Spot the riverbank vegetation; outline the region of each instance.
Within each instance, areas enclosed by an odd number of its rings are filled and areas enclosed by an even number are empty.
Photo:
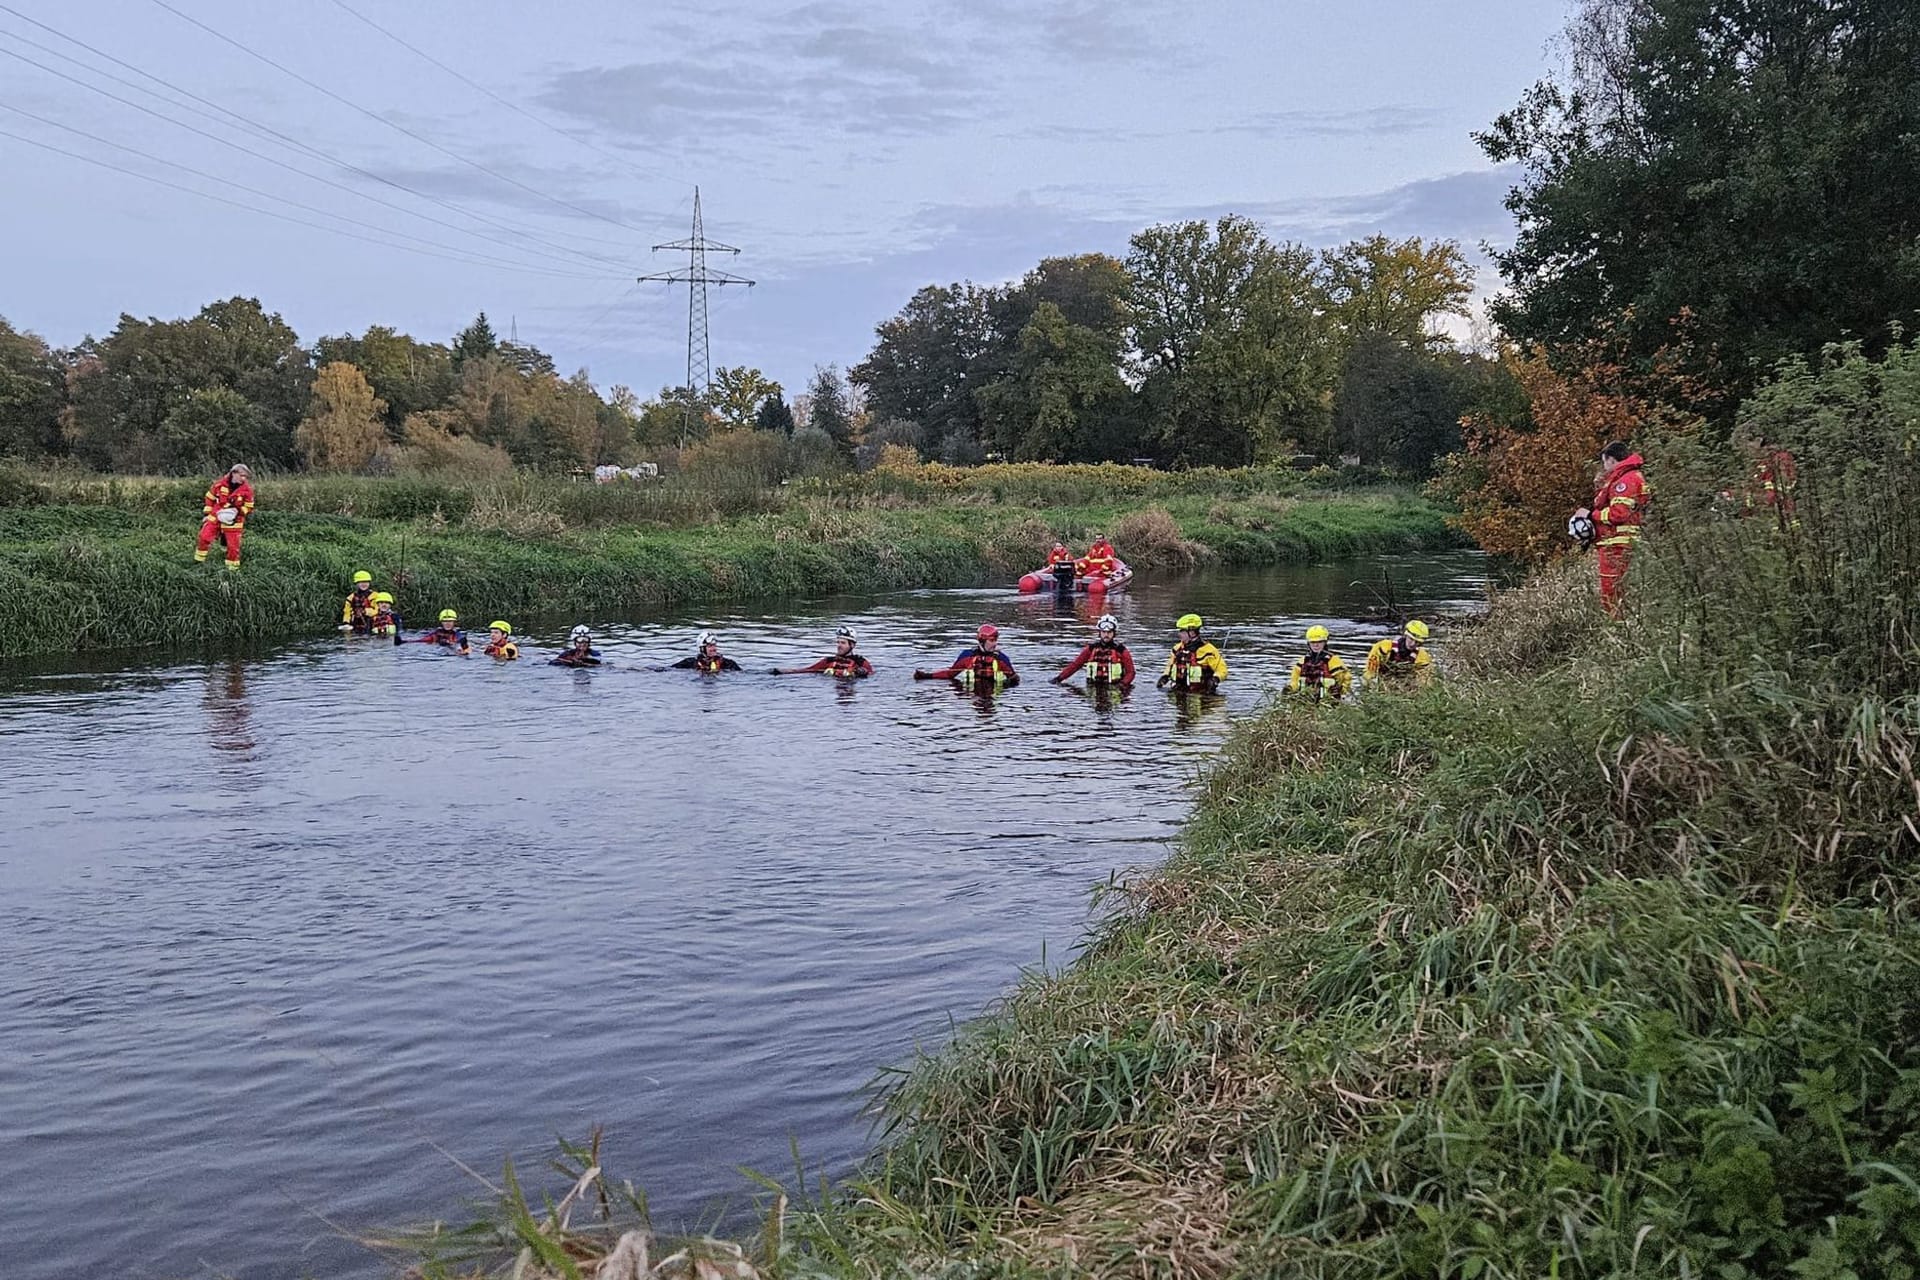
[[[768,486],[752,475],[682,476],[655,484],[586,485],[522,476],[476,484],[318,476],[273,482],[274,502],[249,522],[243,571],[212,574],[189,557],[201,488],[197,481],[79,477],[51,483],[0,473],[0,654],[46,653],[147,645],[208,645],[327,633],[354,570],[367,569],[397,594],[402,618],[417,623],[450,606],[471,618],[595,617],[662,604],[1004,582],[1037,565],[1054,537],[1084,544],[1093,532],[1108,532],[1142,566],[1256,565],[1456,545],[1443,509],[1405,488],[1328,492],[1296,477],[1269,493],[1261,476],[1173,477],[1122,469],[981,468],[956,479],[944,468],[911,467],[831,484]]]
[[[1787,370],[1741,416],[1803,457],[1793,520],[1719,499],[1749,477],[1746,453],[1692,436],[1664,439],[1666,522],[1635,568],[1631,617],[1609,624],[1595,608],[1588,565],[1568,562],[1501,596],[1437,686],[1336,708],[1277,704],[1243,724],[1208,773],[1182,848],[1164,868],[1115,885],[1083,956],[1062,973],[1029,976],[1002,1005],[896,1077],[880,1103],[881,1147],[844,1186],[769,1197],[767,1233],[728,1264],[783,1275],[1490,1277],[1582,1276],[1891,1277],[1920,1272],[1920,598],[1919,349],[1904,346],[1875,362],[1853,347]],[[523,1209],[503,1223],[427,1242],[425,1275],[477,1274],[526,1254],[553,1276],[583,1275],[639,1219],[627,1214],[581,1234]]]

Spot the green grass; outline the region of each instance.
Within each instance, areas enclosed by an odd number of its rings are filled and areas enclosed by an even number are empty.
[[[545,505],[554,493],[616,505],[646,491],[530,482],[517,499],[510,488],[442,489],[412,481],[318,480],[284,491],[273,481],[248,525],[240,574],[190,560],[199,500],[188,483],[98,481],[97,501],[37,503],[0,508],[0,655],[157,645],[189,646],[315,635],[334,627],[352,572],[365,568],[397,593],[403,618],[416,624],[451,606],[470,619],[588,616],[664,603],[976,584],[1008,579],[1037,563],[1051,539],[1137,527],[1140,545],[1120,548],[1145,563],[1260,564],[1455,544],[1441,510],[1416,495],[1395,490],[1284,498],[1171,498],[1161,507],[1178,532],[1126,501],[1043,509],[969,501],[919,507],[782,496],[778,510],[683,526],[571,518]],[[287,510],[273,504],[291,496],[306,506],[394,512],[390,517]]]
[[[1714,496],[1747,483],[1741,455],[1694,437],[1651,441],[1661,521],[1636,564],[1626,622],[1599,618],[1588,563],[1562,565],[1499,597],[1435,687],[1327,708],[1278,704],[1241,725],[1208,775],[1181,849],[1164,867],[1114,885],[1085,954],[1065,972],[1033,976],[946,1047],[887,1076],[878,1149],[851,1181],[769,1201],[769,1232],[749,1259],[764,1275],[1014,1277],[1079,1275],[1424,1280],[1646,1277],[1734,1280],[1909,1280],[1920,1275],[1920,511],[1920,348],[1902,347],[1877,366],[1842,348],[1824,370],[1790,369],[1742,415],[1799,456],[1798,520],[1740,518]],[[1188,536],[1269,535],[1256,511],[1232,510],[1180,521]],[[466,1274],[545,1276],[499,1250],[465,1259]]]

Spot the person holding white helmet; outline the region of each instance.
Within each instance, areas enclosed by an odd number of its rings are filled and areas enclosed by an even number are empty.
[[[669,669],[692,669],[704,675],[714,675],[726,671],[742,671],[738,662],[721,654],[718,641],[710,631],[703,631],[698,637],[696,654],[671,664]]]
[[[842,625],[836,633],[835,653],[808,666],[788,668],[773,667],[769,674],[780,675],[805,674],[827,674],[842,679],[865,678],[873,674],[874,668],[864,656],[855,653],[857,638],[852,628]]]
[[[250,483],[250,469],[245,463],[237,463],[210,485],[203,499],[203,520],[194,557],[196,563],[205,563],[216,538],[224,541],[226,569],[237,572],[240,565],[240,548],[246,518],[254,510],[255,496]]]
[[[1323,699],[1336,703],[1352,691],[1352,673],[1340,656],[1331,651],[1328,644],[1330,636],[1327,627],[1315,624],[1306,630],[1307,652],[1294,663],[1286,689],[1289,694],[1319,701]]]
[[[568,667],[589,667],[602,665],[602,655],[592,647],[592,636],[589,628],[583,624],[577,624],[570,630],[568,647],[549,661],[549,665],[556,665]]]
[[[1051,679],[1051,683],[1062,684],[1083,667],[1088,669],[1086,683],[1089,688],[1130,688],[1135,681],[1135,667],[1129,649],[1117,638],[1118,622],[1112,614],[1102,614],[1096,622],[1096,636],[1093,642],[1085,646],[1073,660]]]

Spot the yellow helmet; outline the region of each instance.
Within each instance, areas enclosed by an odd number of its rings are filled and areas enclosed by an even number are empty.
[[[511,635],[511,627],[508,622],[496,620],[489,624],[489,629],[493,631],[499,631]]]
[[[1306,640],[1310,643],[1326,642],[1329,638],[1330,634],[1326,626],[1316,625],[1309,628],[1305,634]]]
[[[362,584],[370,584],[373,580],[371,573],[364,570],[354,572],[352,579],[353,583],[357,585]]]
[[[373,593],[371,598],[373,602],[377,604],[382,603],[391,604],[394,600],[393,596],[390,592],[384,591],[378,591]]]
[[[1428,625],[1417,618],[1408,622],[1405,627],[1406,633],[1421,641],[1428,638],[1430,633]]]
[[[1182,616],[1176,621],[1176,628],[1182,630],[1192,629],[1197,630],[1201,629],[1204,624],[1200,615],[1190,613]]]
[[[445,608],[438,615],[438,620],[443,622],[458,621],[458,616],[457,611],[451,608]]]

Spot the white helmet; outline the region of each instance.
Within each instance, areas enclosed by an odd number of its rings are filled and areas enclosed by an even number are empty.
[[[1110,614],[1102,614],[1096,622],[1096,631],[1114,631],[1117,635],[1118,624],[1116,618]]]
[[[850,642],[857,641],[856,633],[849,627],[844,625],[839,627],[836,633],[836,639],[844,639]]]
[[[697,642],[697,646],[701,648],[717,644],[717,642],[712,632],[708,631],[704,631],[700,633]]]
[[[571,630],[569,638],[571,642],[577,643],[583,640],[591,641],[591,630],[584,624],[577,624]]]
[[[1568,536],[1583,543],[1589,541],[1594,537],[1595,529],[1593,521],[1588,516],[1576,515],[1569,519],[1567,527]]]

